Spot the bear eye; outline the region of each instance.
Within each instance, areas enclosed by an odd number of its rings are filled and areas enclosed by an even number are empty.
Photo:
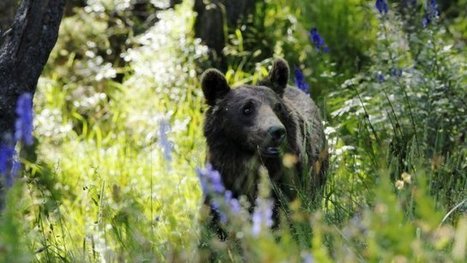
[[[247,104],[243,106],[242,111],[242,113],[246,116],[250,115],[253,112],[254,108],[254,104],[252,102],[248,102]]]

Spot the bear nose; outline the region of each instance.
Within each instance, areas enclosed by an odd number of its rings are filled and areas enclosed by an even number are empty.
[[[275,142],[280,142],[284,139],[286,131],[284,127],[278,126],[273,126],[268,129],[268,133]]]

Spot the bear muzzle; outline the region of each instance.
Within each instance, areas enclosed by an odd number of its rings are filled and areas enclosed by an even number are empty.
[[[267,135],[265,139],[263,147],[261,147],[261,155],[265,157],[279,157],[281,153],[281,147],[285,141],[286,133],[285,127],[281,125],[279,126],[275,125],[277,126],[272,126],[267,129]]]

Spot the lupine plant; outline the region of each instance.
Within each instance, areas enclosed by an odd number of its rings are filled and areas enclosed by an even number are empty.
[[[30,93],[25,93],[19,96],[16,106],[16,111],[17,117],[15,123],[15,131],[14,136],[4,136],[7,138],[0,142],[0,173],[3,183],[8,187],[12,186],[15,178],[18,174],[21,167],[15,148],[17,142],[30,147],[33,143],[33,137],[32,133],[33,129],[33,118],[32,97]],[[7,139],[12,137],[14,139]]]
[[[375,6],[379,13],[383,15],[388,13],[388,2],[387,4],[386,0],[376,0]]]
[[[317,50],[325,52],[329,52],[329,49],[326,44],[324,40],[318,32],[316,28],[312,28],[309,33],[310,39],[313,44]]]
[[[300,68],[296,67],[294,71],[294,78],[296,87],[298,87],[298,88],[306,93],[308,93],[310,92],[310,88],[307,82],[306,81],[302,71],[301,72]]]
[[[306,200],[306,192],[279,211],[279,220],[271,216],[271,188],[267,174],[262,173],[257,201],[250,202],[224,188],[220,174],[205,162],[205,143],[201,128],[205,109],[197,77],[207,63],[207,47],[193,36],[193,0],[185,1],[174,9],[165,9],[164,1],[148,1],[144,4],[126,0],[92,0],[64,16],[58,43],[40,80],[34,99],[35,138],[30,137],[31,126],[30,95],[18,102],[16,132],[2,137],[0,148],[1,186],[8,186],[5,205],[0,216],[0,262],[402,262],[465,262],[467,228],[465,191],[466,187],[465,105],[466,85],[462,38],[445,25],[454,21],[441,1],[334,0],[277,0],[257,1],[255,13],[245,19],[245,24],[228,30],[226,54],[228,70],[225,75],[231,86],[256,83],[266,76],[272,56],[285,57],[294,68],[290,82],[310,94],[321,108],[331,159],[323,198],[315,203]],[[211,229],[211,215],[217,215],[221,233]],[[24,166],[15,174],[12,163]],[[458,14],[454,20],[459,29],[462,23]],[[30,140],[35,154],[28,154]],[[458,1],[453,6],[463,11]]]

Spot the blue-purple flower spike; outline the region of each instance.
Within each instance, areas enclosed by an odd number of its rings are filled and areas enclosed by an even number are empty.
[[[204,195],[207,196],[212,192],[219,193],[223,193],[225,190],[220,174],[217,170],[213,169],[212,165],[211,164],[207,164],[205,169],[197,169],[197,173],[199,178],[202,190]]]
[[[385,81],[385,79],[384,75],[380,72],[376,72],[375,77],[377,81],[377,82],[381,83]]]
[[[314,258],[313,258],[312,254],[311,254],[308,252],[302,252],[302,262],[305,263],[312,263],[314,262]]]
[[[321,37],[316,28],[312,28],[309,33],[310,38],[311,42],[315,45],[316,49],[325,52],[325,53],[329,51],[329,49],[326,44],[323,38]]]
[[[3,180],[5,187],[11,187],[13,184],[15,178],[18,174],[21,167],[21,164],[16,160],[15,155],[16,157],[16,152],[13,146],[9,146],[5,144],[0,144],[0,181],[2,181],[1,177],[5,178]]]
[[[171,156],[172,150],[172,145],[170,141],[169,142],[168,137],[167,135],[170,130],[170,126],[168,121],[164,119],[161,119],[159,123],[159,143],[163,150],[164,156],[165,159],[170,162],[172,159],[172,154]]]
[[[403,70],[399,68],[391,68],[390,70],[390,74],[395,77],[401,77],[403,72]]]
[[[202,190],[204,197],[208,197],[210,205],[212,209],[219,217],[220,222],[224,224],[227,223],[228,219],[227,214],[230,213],[234,213],[235,214],[241,212],[241,206],[238,200],[233,197],[233,193],[224,187],[220,173],[214,169],[212,165],[208,163],[204,169],[197,168],[196,171],[199,178]]]
[[[258,236],[264,226],[268,228],[270,228],[273,224],[272,216],[273,214],[273,203],[271,200],[267,200],[259,198],[256,201],[256,206],[253,213],[252,220],[253,225],[252,228],[252,233],[254,236]]]
[[[388,13],[388,5],[386,1],[387,0],[376,0],[375,6],[377,10],[378,10],[380,14],[384,14],[383,15]]]
[[[7,187],[11,187],[13,184],[15,179],[18,175],[21,169],[21,164],[18,160],[14,160],[13,158],[11,166],[11,172],[8,174],[7,172],[6,177],[5,184]]]
[[[33,116],[32,101],[32,97],[30,93],[23,93],[19,98],[17,102],[16,109],[17,118],[15,124],[15,141],[22,141],[26,145],[33,145],[33,138],[32,134],[33,128]]]
[[[437,0],[429,0],[428,8],[429,12],[433,17],[437,17],[439,16],[439,12],[438,5],[436,1]]]
[[[216,212],[219,217],[220,222],[224,224],[226,224],[228,220],[228,218],[226,214],[221,211],[221,207],[220,206],[215,200],[211,200],[210,204],[212,209]]]
[[[2,175],[6,175],[9,171],[11,168],[11,163],[13,162],[13,158],[15,154],[15,152],[14,148],[8,146],[3,144],[1,144],[0,147],[0,174]]]
[[[431,22],[431,19],[426,15],[425,15],[422,20],[422,23],[423,27],[427,27]]]
[[[295,85],[301,90],[308,94],[309,92],[310,87],[309,86],[306,82],[302,71],[297,67],[296,67],[294,71],[295,79]]]
[[[438,18],[440,13],[439,12],[438,5],[436,1],[437,0],[427,0],[426,8],[424,18],[423,16],[422,23],[423,27],[427,27],[432,21]]]
[[[229,206],[232,212],[235,213],[239,213],[241,209],[241,206],[238,200],[234,198],[232,192],[228,190],[226,190],[225,193],[225,200],[228,205],[229,203]]]

